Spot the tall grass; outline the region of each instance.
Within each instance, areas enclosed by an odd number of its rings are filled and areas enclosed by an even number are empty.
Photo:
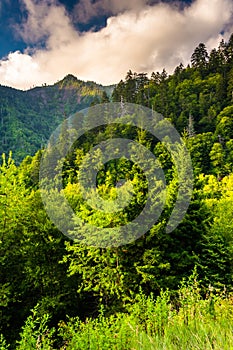
[[[29,317],[21,332],[20,337],[15,349],[20,350],[34,350],[38,349],[49,350],[53,349],[66,350],[143,350],[171,350],[175,349],[184,350],[194,349],[205,350],[233,350],[233,298],[228,295],[217,293],[210,289],[205,298],[202,298],[198,282],[193,274],[188,282],[182,282],[176,301],[171,300],[169,291],[162,291],[158,297],[154,298],[153,295],[147,297],[141,293],[137,297],[134,304],[129,307],[127,314],[121,313],[107,317],[104,316],[104,309],[100,311],[99,317],[95,319],[87,319],[82,323],[77,317],[64,322],[60,322],[56,330],[47,328],[48,314],[41,319],[36,316],[36,310],[33,311],[33,315]],[[4,339],[0,337],[0,350],[8,349]]]

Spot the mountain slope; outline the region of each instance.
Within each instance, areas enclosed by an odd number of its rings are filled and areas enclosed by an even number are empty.
[[[7,153],[11,150],[13,151],[13,158],[18,162],[22,160],[26,155],[32,155],[45,144],[53,130],[59,125],[61,121],[68,117],[69,115],[89,106],[96,101],[101,98],[103,91],[106,91],[109,95],[114,87],[105,87],[92,82],[83,82],[72,75],[68,75],[62,80],[51,86],[46,86],[38,87],[25,91],[18,90],[8,87],[0,86],[0,154]]]

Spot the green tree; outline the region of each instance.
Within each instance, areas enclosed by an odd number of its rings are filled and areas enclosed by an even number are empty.
[[[101,96],[100,103],[106,103],[110,102],[109,96],[107,95],[106,91],[103,91],[102,95]]]
[[[217,137],[218,135],[226,140],[232,139],[233,137],[233,106],[228,106],[221,111],[217,117],[217,122],[215,134],[216,134]]]
[[[191,57],[191,59],[192,67],[193,67],[199,70],[202,77],[205,75],[208,61],[209,57],[205,44],[201,43],[196,48],[193,53]]]

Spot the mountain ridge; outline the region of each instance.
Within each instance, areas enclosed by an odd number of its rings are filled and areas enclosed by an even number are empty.
[[[45,87],[49,87],[59,85],[63,82],[80,82],[88,85],[91,84],[101,88],[108,89],[113,89],[116,84],[105,85],[98,83],[93,80],[82,80],[72,74],[68,74],[62,78],[62,79],[50,84],[45,83],[41,85],[34,85],[28,89],[21,89],[6,85],[4,85],[0,83],[0,87],[8,88],[13,90],[23,92],[27,92],[32,90],[39,89]]]
[[[85,82],[70,74],[59,81],[52,85],[46,85],[40,86],[27,90],[20,90],[10,87],[0,85],[0,153],[6,153],[13,152],[13,158],[19,163],[26,155],[32,155],[45,144],[53,130],[65,119],[70,115],[100,101],[104,92],[111,96],[114,86],[104,86],[91,81]]]

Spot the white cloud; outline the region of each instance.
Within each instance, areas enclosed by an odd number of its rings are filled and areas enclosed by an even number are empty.
[[[222,37],[219,33],[224,30],[228,30],[227,36],[233,28],[232,23],[233,4],[231,0],[202,0],[197,0],[190,6],[181,11],[178,7],[160,3],[150,6],[143,0],[136,0],[137,6],[133,8],[132,1],[118,0],[112,0],[108,2],[116,6],[115,15],[108,18],[106,27],[97,32],[79,33],[74,27],[67,13],[62,5],[57,4],[55,0],[23,0],[28,9],[29,15],[27,22],[21,26],[21,36],[30,43],[38,42],[44,37],[46,44],[44,48],[35,49],[31,53],[28,49],[23,53],[18,52],[10,53],[6,60],[0,62],[0,83],[20,88],[28,88],[34,84],[52,83],[62,78],[67,74],[71,73],[85,80],[93,80],[105,84],[115,83],[125,76],[126,72],[130,69],[138,72],[143,71],[149,72],[161,70],[165,67],[170,73],[181,62],[187,64],[194,49],[200,42],[205,42],[209,48],[216,46]],[[98,0],[102,3],[106,0]]]

